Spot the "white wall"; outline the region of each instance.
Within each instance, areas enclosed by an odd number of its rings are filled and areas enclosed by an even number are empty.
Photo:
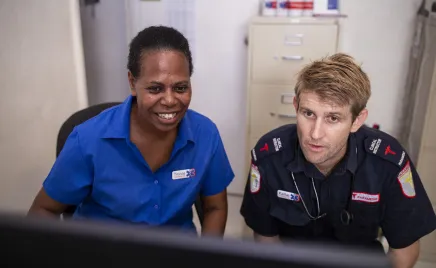
[[[249,148],[244,148],[245,141],[246,69],[246,48],[243,44],[244,36],[247,32],[248,20],[258,13],[259,1],[255,0],[236,1],[232,0],[197,0],[196,5],[196,51],[195,72],[193,78],[193,95],[192,108],[208,116],[216,122],[219,128],[236,175],[235,180],[228,192],[241,193],[246,179],[247,172],[244,168],[244,159]],[[370,113],[367,124],[379,123],[384,131],[395,135],[397,130],[397,120],[406,77],[409,53],[414,27],[414,19],[420,0],[348,0],[342,1],[342,13],[347,14],[349,18],[341,19],[339,49],[352,55],[363,64],[363,69],[368,72],[372,83],[373,94],[368,106]],[[144,2],[133,0],[127,0],[129,33],[131,37],[145,27],[166,22],[163,2]]]
[[[82,51],[78,2],[74,0],[26,0],[11,0],[9,1],[0,1],[0,160],[0,210],[27,211],[42,182],[48,173],[55,159],[57,133],[63,121],[73,112],[87,105],[86,86]]]
[[[341,51],[349,53],[362,63],[362,67],[368,74],[372,84],[372,95],[368,105],[369,113],[368,124],[379,123],[382,130],[396,136],[398,131],[402,100],[408,70],[409,54],[414,32],[416,14],[422,0],[386,0],[382,1],[374,0],[343,0],[341,4],[342,12],[349,17],[341,21],[339,47]]]
[[[89,104],[91,105],[104,102],[123,101],[130,93],[127,76],[127,59],[128,51],[126,18],[124,1],[116,0],[101,0],[98,4],[92,5],[84,5],[84,1],[81,0],[80,10],[85,61]]]

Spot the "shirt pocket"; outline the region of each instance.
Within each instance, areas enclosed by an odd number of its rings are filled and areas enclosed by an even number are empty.
[[[310,220],[302,204],[301,197],[299,201],[294,201],[286,199],[275,197],[276,201],[272,205],[270,209],[270,215],[278,219],[283,222],[292,226],[304,226],[309,224]]]
[[[350,211],[354,214],[353,219],[356,223],[359,226],[363,228],[369,228],[374,226],[378,226],[380,221],[380,213],[381,205],[377,203],[378,204],[373,204],[353,202],[350,206]]]
[[[377,238],[380,221],[381,210],[381,206],[379,203],[375,204],[372,204],[360,202],[352,202],[350,205],[349,211],[352,215],[352,220],[350,224],[346,225],[341,222],[336,226],[336,234],[340,241],[344,241],[361,243],[372,242]]]
[[[92,195],[92,199],[110,216],[118,218],[129,218],[138,212],[138,208],[151,202],[152,196],[147,194],[153,188],[153,183],[146,175],[140,176],[134,174],[122,173],[116,170],[109,169],[104,172],[95,175]],[[145,190],[150,189],[149,191]]]

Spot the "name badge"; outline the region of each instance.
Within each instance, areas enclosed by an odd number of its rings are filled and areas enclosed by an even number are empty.
[[[352,200],[355,201],[359,201],[369,203],[378,203],[380,199],[380,194],[372,194],[360,192],[353,192],[352,195]]]
[[[188,169],[173,171],[172,174],[172,179],[175,180],[190,178],[195,177],[195,169],[191,168],[193,169]]]
[[[280,198],[290,200],[295,202],[299,202],[300,200],[300,195],[299,195],[295,193],[285,191],[281,190],[278,190],[277,193],[277,197]]]

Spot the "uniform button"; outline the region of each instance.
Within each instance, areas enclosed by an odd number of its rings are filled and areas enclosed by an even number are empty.
[[[157,209],[160,207],[157,205],[155,205],[154,208]]]
[[[157,184],[158,184],[158,180],[155,180],[154,183]]]

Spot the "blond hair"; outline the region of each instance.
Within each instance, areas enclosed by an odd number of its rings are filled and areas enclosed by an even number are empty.
[[[305,67],[299,72],[295,88],[295,95],[299,103],[299,97],[302,92],[314,92],[324,101],[328,101],[340,106],[351,105],[351,110],[353,117],[353,121],[365,107],[371,94],[370,82],[367,75],[355,61],[353,57],[343,53],[338,53],[331,56],[313,62]]]

